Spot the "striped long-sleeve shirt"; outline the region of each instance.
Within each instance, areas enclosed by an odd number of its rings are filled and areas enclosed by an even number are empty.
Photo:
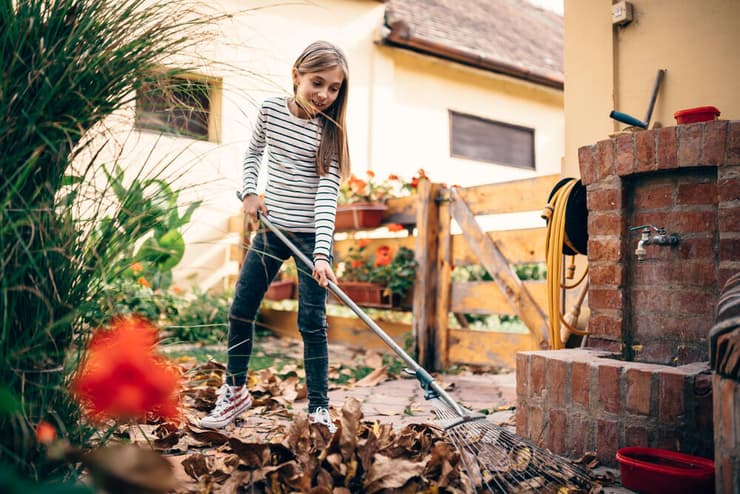
[[[316,159],[321,137],[321,124],[318,118],[302,119],[295,116],[288,110],[288,97],[273,97],[265,100],[260,109],[248,150],[243,163],[243,182],[242,193],[255,195],[264,152],[267,148],[267,160],[268,174],[265,192],[265,203],[271,222],[280,229],[295,232],[315,232],[316,240],[313,254],[315,259],[321,257],[330,258],[331,253],[340,177],[337,163],[333,162],[327,175],[319,176],[316,171]]]

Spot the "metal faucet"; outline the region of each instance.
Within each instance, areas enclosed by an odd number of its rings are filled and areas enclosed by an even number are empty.
[[[668,246],[674,246],[678,244],[680,237],[677,233],[667,234],[665,228],[652,225],[642,225],[640,226],[630,228],[630,231],[641,230],[641,237],[635,250],[635,255],[638,261],[644,261],[646,257],[647,253],[645,246],[649,245]],[[656,232],[651,238],[651,230]]]

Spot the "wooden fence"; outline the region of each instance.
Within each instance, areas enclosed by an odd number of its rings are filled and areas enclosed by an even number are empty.
[[[414,196],[389,200],[382,224],[399,223],[409,226],[415,235],[401,238],[372,238],[367,249],[371,252],[382,244],[395,249],[402,245],[414,249],[419,264],[412,302],[413,324],[402,324],[380,320],[376,321],[398,344],[412,335],[419,364],[428,369],[443,369],[455,363],[494,365],[514,368],[516,352],[548,347],[546,281],[520,281],[511,266],[516,264],[545,262],[545,222],[541,227],[483,232],[474,217],[541,210],[559,176],[552,175],[530,179],[466,188],[449,188],[423,180]],[[329,317],[329,341],[369,349],[388,350],[387,346],[357,318]],[[508,332],[451,327],[451,317],[464,322],[461,314],[517,315],[527,327],[527,332]],[[295,312],[262,308],[260,321],[279,335],[297,337]],[[493,277],[493,281],[451,282],[454,267],[481,263]],[[335,241],[335,256],[340,259],[357,240],[351,238]],[[461,230],[459,234],[452,234],[453,218]]]

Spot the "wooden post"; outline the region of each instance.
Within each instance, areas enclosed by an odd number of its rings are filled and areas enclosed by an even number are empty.
[[[438,232],[436,286],[436,307],[435,316],[432,323],[434,338],[434,362],[433,369],[442,370],[449,366],[449,324],[451,277],[453,259],[452,250],[451,219],[449,191],[440,198],[438,209]]]
[[[436,312],[436,300],[438,220],[438,206],[435,199],[440,188],[440,184],[433,184],[427,180],[420,180],[417,191],[417,205],[416,218],[417,232],[415,248],[416,260],[418,264],[413,301],[413,334],[416,347],[417,359],[421,366],[427,368],[434,365],[435,357],[434,352],[435,338],[433,322]]]

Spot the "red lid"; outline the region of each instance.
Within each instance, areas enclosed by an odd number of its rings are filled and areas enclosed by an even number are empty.
[[[674,113],[674,118],[678,118],[683,116],[701,114],[713,114],[719,116],[720,112],[716,107],[712,106],[701,106],[703,107],[698,107],[680,110]]]

